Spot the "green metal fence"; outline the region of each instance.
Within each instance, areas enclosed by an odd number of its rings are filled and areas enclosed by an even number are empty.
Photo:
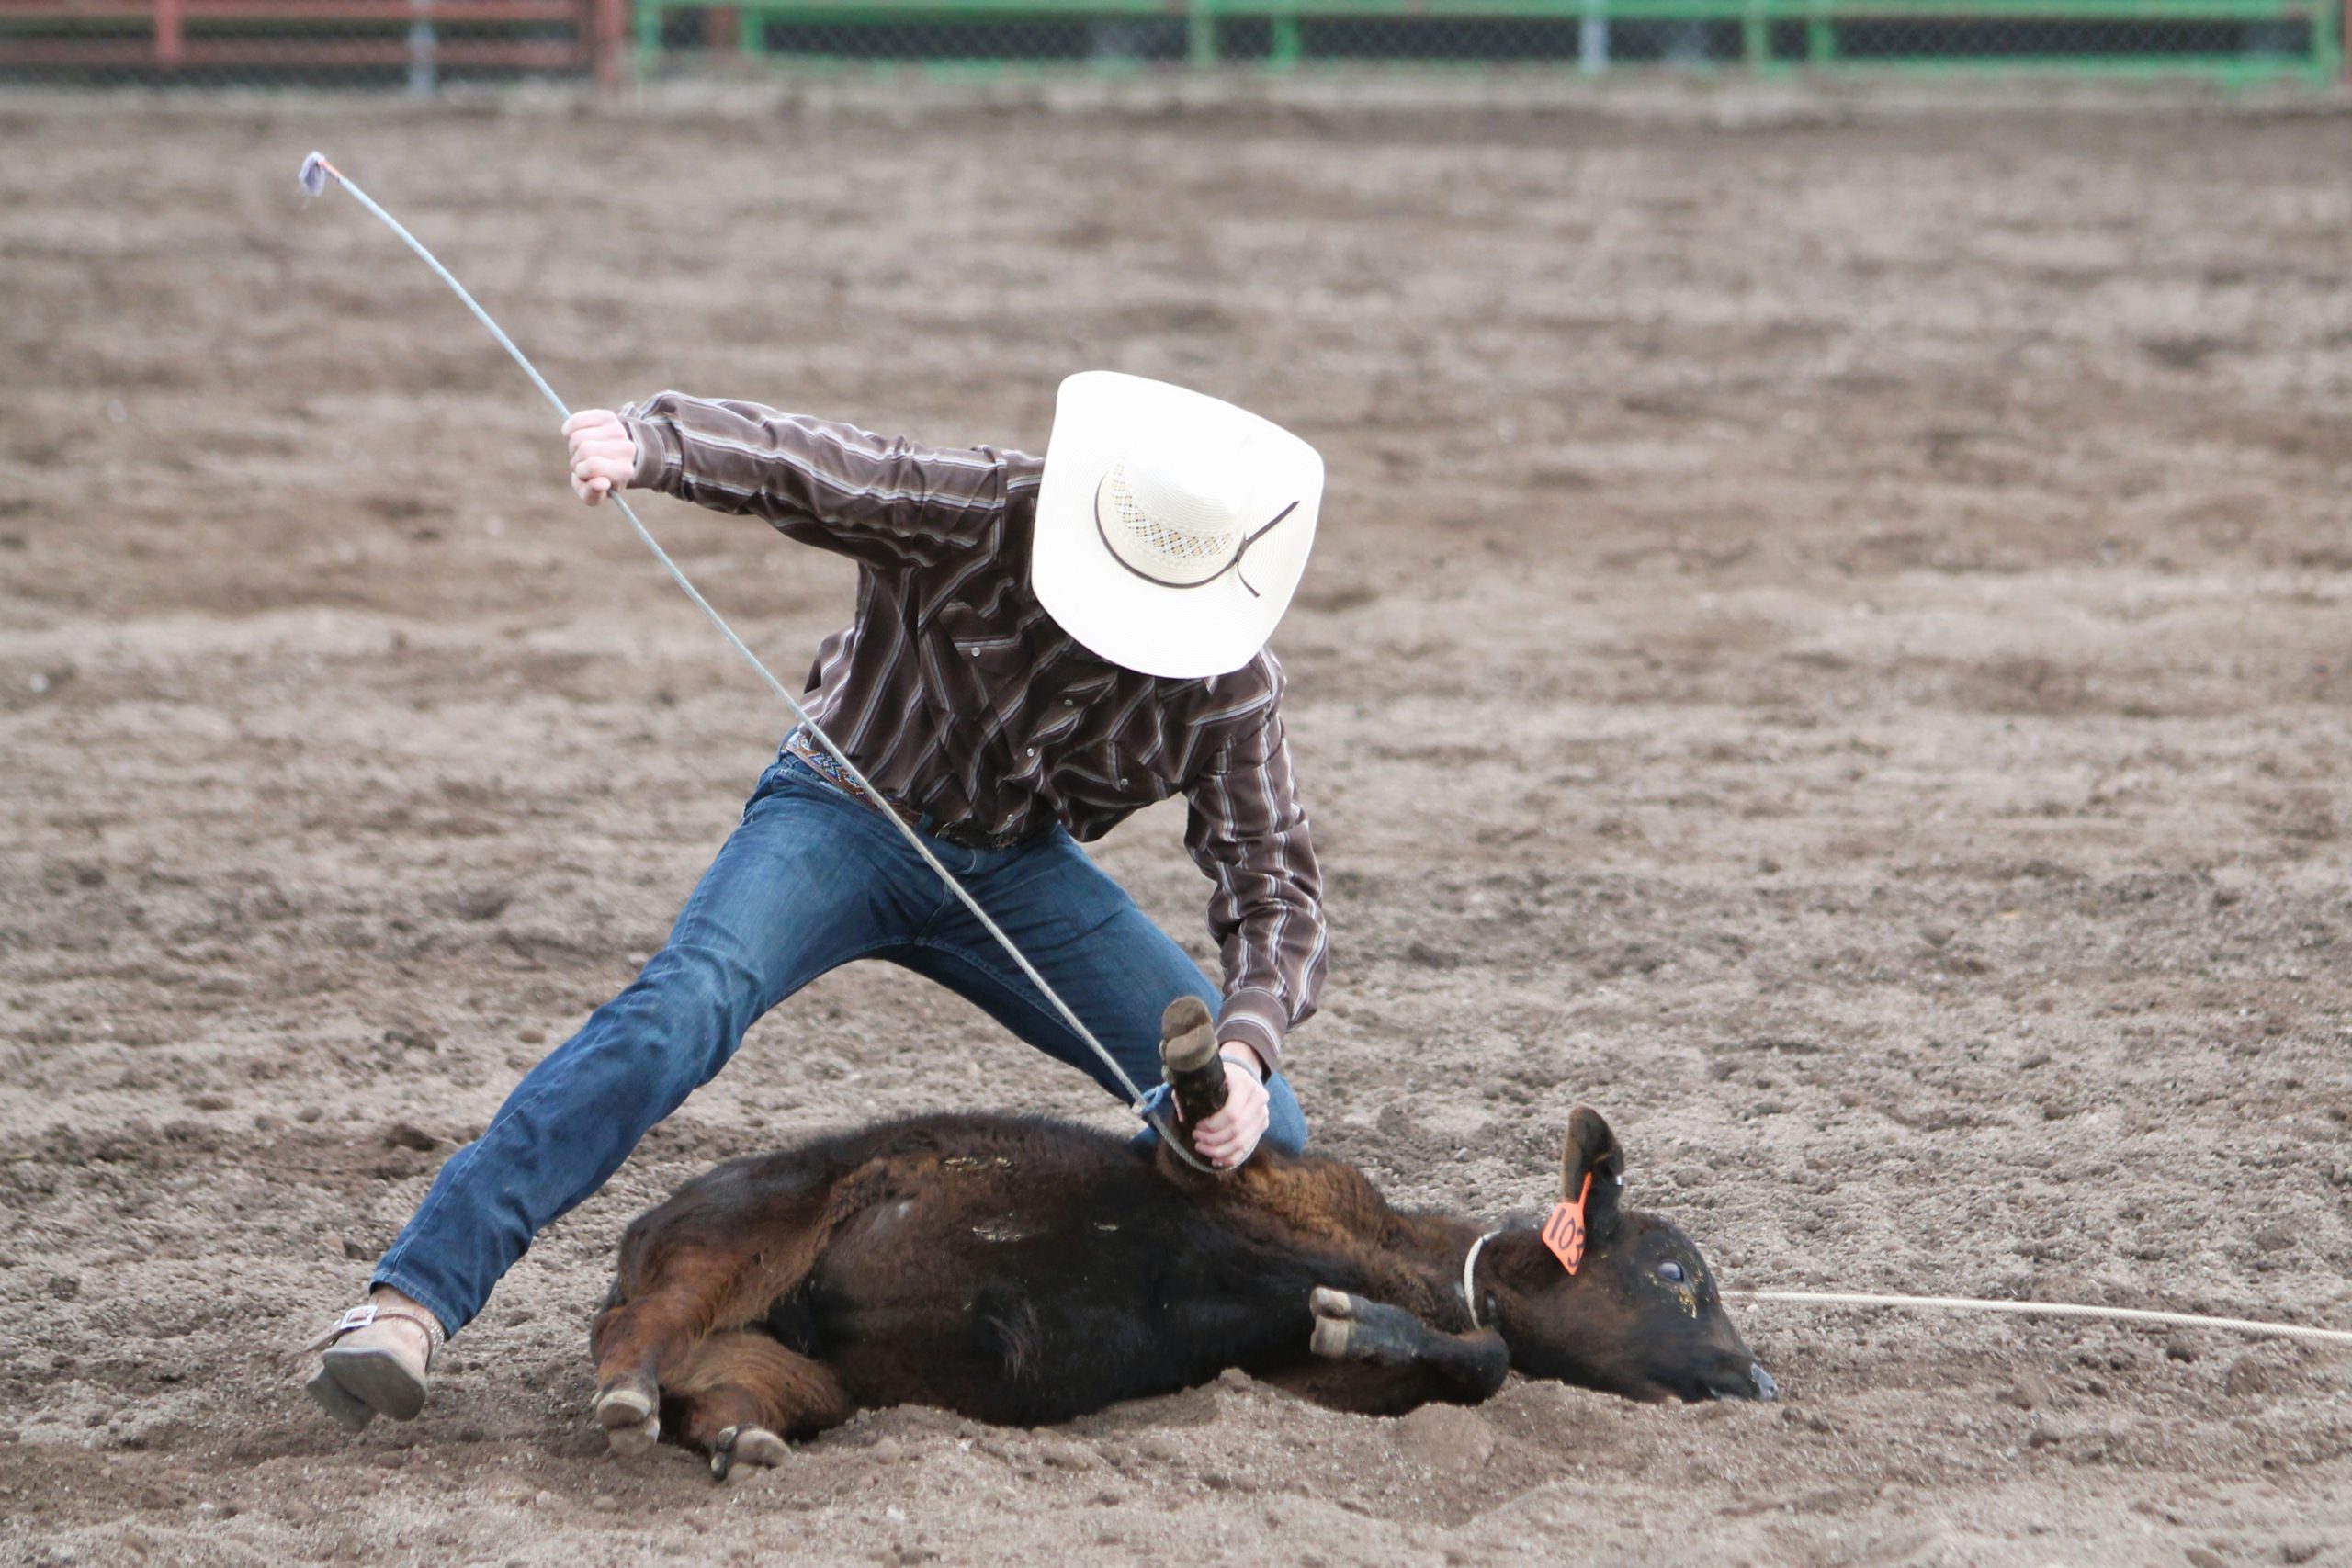
[[[639,65],[652,71],[681,60],[735,54],[806,68],[916,65],[932,72],[1055,66],[1104,71],[1244,65],[1282,72],[1320,65],[1542,66],[1595,73],[1654,64],[1770,73],[1836,69],[1940,73],[2033,73],[2133,77],[2193,76],[2235,83],[2299,79],[2326,84],[2343,73],[2340,4],[2289,0],[637,0]]]

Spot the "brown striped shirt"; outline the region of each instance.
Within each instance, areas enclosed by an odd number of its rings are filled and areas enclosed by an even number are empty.
[[[1225,969],[1219,1037],[1246,1042],[1276,1066],[1287,1030],[1312,1013],[1324,976],[1327,938],[1317,868],[1280,716],[1283,674],[1269,651],[1233,673],[1204,681],[1154,678],[1108,663],[1072,641],[1028,590],[1030,538],[1043,459],[989,446],[942,450],[752,404],[663,393],[620,411],[639,450],[634,481],[717,510],[762,517],[788,536],[848,557],[859,564],[856,618],[821,643],[808,679],[809,712],[881,790],[947,821],[993,833],[1043,830],[1057,821],[1088,842],[1136,810],[1181,792],[1190,807],[1186,848],[1213,883],[1208,919]]]

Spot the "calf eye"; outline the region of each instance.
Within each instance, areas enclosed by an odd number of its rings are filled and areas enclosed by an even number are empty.
[[[1658,1271],[1662,1278],[1674,1282],[1682,1282],[1685,1279],[1685,1270],[1679,1261],[1669,1259],[1658,1264]]]

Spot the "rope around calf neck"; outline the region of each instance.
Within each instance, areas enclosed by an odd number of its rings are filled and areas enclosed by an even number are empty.
[[[1051,1004],[1065,1023],[1103,1064],[1128,1096],[1130,1111],[1153,1127],[1176,1156],[1205,1174],[1221,1174],[1192,1154],[1170,1122],[1148,1108],[1144,1093],[1080,1018],[1028,961],[1018,947],[922,840],[921,835],[892,810],[880,809],[915,852],[1012,960],[1020,971]],[[636,536],[733,649],[858,785],[877,802],[886,798],[712,606],[640,520],[616,489],[609,494]],[[404,226],[315,151],[303,163],[300,177],[304,191],[316,196],[330,177],[403,242],[443,281],[522,369],[563,420],[572,412],[532,363],[455,276]]]
[[[1775,1302],[1820,1305],[1883,1307],[2098,1318],[2134,1323],[2219,1328],[2249,1335],[2287,1337],[2352,1347],[2352,1331],[2167,1311],[1993,1299],[1770,1290],[1725,1290],[1719,1292],[1724,1301]]]

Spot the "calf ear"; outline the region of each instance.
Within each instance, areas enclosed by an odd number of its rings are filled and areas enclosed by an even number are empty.
[[[1601,1114],[1589,1107],[1578,1107],[1572,1114],[1565,1145],[1562,1172],[1562,1200],[1572,1203],[1584,1195],[1587,1231],[1597,1240],[1615,1223],[1624,1161],[1622,1149]],[[1584,1185],[1588,1175],[1592,1184],[1586,1194]]]

